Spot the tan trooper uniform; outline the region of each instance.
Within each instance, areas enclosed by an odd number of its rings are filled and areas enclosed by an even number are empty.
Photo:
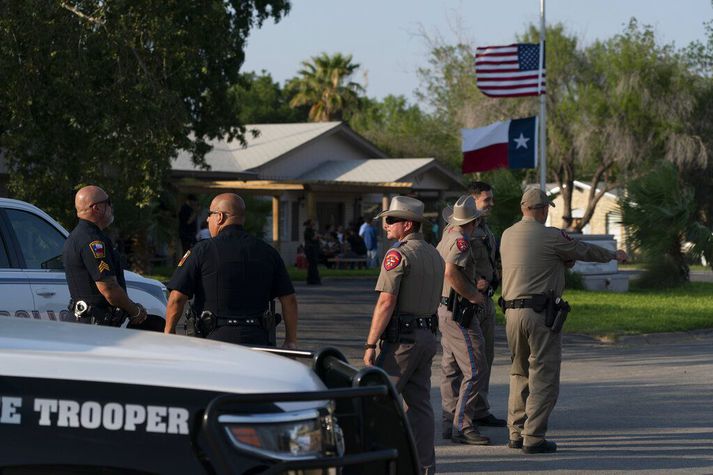
[[[421,465],[433,469],[435,465],[434,436],[434,417],[430,398],[432,361],[437,351],[437,340],[432,330],[427,328],[416,328],[399,334],[399,342],[391,343],[384,341],[376,361],[389,375],[408,407],[406,413],[413,431]],[[389,250],[385,255],[375,290],[398,296],[396,309],[392,319],[399,315],[409,319],[434,316],[438,307],[444,273],[444,263],[436,249],[425,241],[422,233],[411,233]]]
[[[477,394],[475,405],[475,412],[479,414],[488,413],[489,409],[489,403],[486,397],[489,392],[489,383],[494,357],[495,323],[496,308],[491,295],[497,288],[499,277],[497,245],[494,235],[485,222],[481,221],[474,232],[470,240],[476,262],[476,277],[484,279],[491,283],[492,290],[489,296],[487,293],[483,312],[478,314],[480,327],[483,335],[488,372],[488,376],[483,383],[483,391]]]
[[[442,293],[442,302],[438,309],[439,327],[442,334],[441,342],[443,354],[441,362],[442,374],[441,382],[442,412],[444,435],[451,427],[454,431],[465,432],[471,428],[475,429],[474,420],[485,417],[490,413],[487,405],[486,382],[490,378],[485,351],[485,343],[478,318],[473,318],[469,327],[465,328],[453,320],[453,315],[444,304],[450,293],[452,288],[448,280],[444,279]],[[476,267],[476,259],[469,241],[464,235],[460,226],[450,225],[444,230],[444,235],[437,248],[444,261],[459,266],[467,280],[475,285]],[[475,405],[477,399],[485,401],[485,406],[477,413]]]
[[[537,313],[533,308],[508,308],[506,312],[506,332],[512,360],[508,407],[508,424],[511,441],[522,440],[525,447],[534,446],[543,443],[547,429],[548,418],[555,405],[559,391],[561,356],[561,333],[554,333],[545,324],[545,312]],[[570,238],[565,232],[553,227],[548,227],[532,218],[525,217],[503,232],[501,244],[504,300],[524,299],[553,290],[556,296],[561,296],[564,289],[566,262],[576,260],[606,262],[616,258],[616,252]]]

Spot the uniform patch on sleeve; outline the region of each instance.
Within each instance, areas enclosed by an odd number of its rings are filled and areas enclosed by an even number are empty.
[[[383,266],[385,270],[389,271],[395,268],[401,263],[402,257],[400,253],[394,250],[390,250],[385,256],[383,262]]]
[[[569,241],[570,241],[574,240],[563,230],[560,230],[562,237]]]
[[[110,267],[109,266],[106,262],[102,260],[99,264],[98,267],[99,272],[110,271]]]
[[[90,249],[93,255],[97,259],[105,259],[105,246],[103,242],[98,240],[94,240],[89,245]]]
[[[458,238],[456,241],[456,245],[459,250],[459,251],[464,252],[468,250],[470,246],[467,240],[463,238]]]
[[[181,267],[185,262],[187,258],[191,255],[191,251],[189,249],[183,256],[179,262],[177,267]]]

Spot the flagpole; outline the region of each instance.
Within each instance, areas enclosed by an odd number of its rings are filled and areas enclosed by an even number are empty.
[[[538,83],[538,90],[540,101],[539,139],[540,151],[539,161],[540,175],[540,186],[541,190],[546,191],[547,168],[546,151],[546,98],[542,91],[543,77],[543,69],[545,57],[545,0],[540,0],[540,51],[539,60]]]

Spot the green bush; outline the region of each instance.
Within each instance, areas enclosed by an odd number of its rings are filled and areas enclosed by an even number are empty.
[[[584,286],[582,274],[577,272],[574,272],[568,269],[565,273],[565,288],[571,290],[585,290]]]

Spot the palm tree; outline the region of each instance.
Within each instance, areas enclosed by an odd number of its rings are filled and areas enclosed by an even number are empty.
[[[635,249],[640,250],[646,262],[646,272],[641,279],[644,286],[664,287],[679,284],[689,280],[689,269],[686,256],[695,257],[705,256],[709,262],[713,256],[713,236],[710,229],[700,221],[694,196],[694,190],[682,181],[675,165],[664,161],[649,173],[629,182],[626,188],[626,198],[621,202],[623,223],[630,234],[630,241]]]
[[[352,56],[339,53],[330,56],[323,52],[320,56],[312,57],[310,61],[303,61],[299,75],[288,87],[294,91],[294,95],[290,102],[291,107],[309,106],[309,120],[313,122],[322,122],[336,120],[340,120],[359,104],[359,95],[364,93],[364,88],[359,84],[348,79],[359,68],[359,64],[352,63]]]

